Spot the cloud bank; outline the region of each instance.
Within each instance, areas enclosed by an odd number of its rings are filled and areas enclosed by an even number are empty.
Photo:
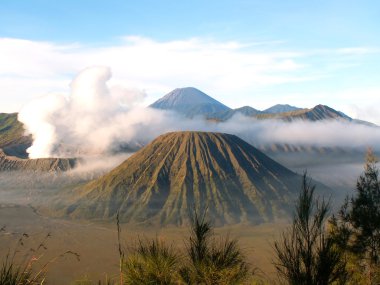
[[[239,107],[247,104],[259,109],[265,109],[276,103],[285,103],[302,107],[312,107],[321,103],[345,111],[352,116],[368,115],[365,119],[380,124],[380,112],[360,112],[348,106],[353,105],[362,110],[368,107],[380,105],[380,89],[376,84],[378,76],[377,67],[374,63],[380,52],[379,48],[363,47],[341,47],[333,49],[318,48],[302,50],[288,47],[290,43],[274,41],[262,42],[218,41],[202,38],[162,41],[136,36],[130,36],[119,39],[117,43],[104,45],[88,46],[78,43],[67,44],[0,37],[0,89],[3,95],[2,104],[3,112],[18,112],[22,103],[38,96],[52,92],[68,93],[70,80],[85,66],[99,65],[111,66],[116,76],[110,80],[115,84],[125,84],[145,89],[152,101],[177,87],[194,86],[217,97],[222,102],[233,107]],[[355,96],[347,96],[355,88]]]
[[[189,130],[204,131],[214,131],[235,134],[255,145],[272,144],[300,144],[304,146],[341,147],[372,147],[376,149],[380,146],[380,129],[366,126],[333,121],[329,122],[298,122],[288,123],[280,121],[258,121],[238,114],[226,122],[220,123],[208,122],[201,118],[187,119],[173,112],[158,110],[146,107],[141,107],[139,103],[144,100],[146,94],[142,91],[109,84],[111,73],[110,68],[98,66],[85,69],[76,76],[70,86],[70,93],[65,95],[59,94],[51,94],[34,100],[23,108],[19,114],[19,120],[24,123],[29,133],[33,135],[34,143],[28,150],[31,158],[58,156],[89,156],[114,153],[121,150],[133,151],[146,144],[159,135],[171,131]]]

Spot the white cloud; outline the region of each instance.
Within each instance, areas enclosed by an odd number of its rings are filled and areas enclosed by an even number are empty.
[[[59,77],[68,72],[73,72],[73,68],[76,64],[77,58],[76,54],[77,50],[77,47],[73,45],[58,45],[47,42],[42,42],[19,39],[5,38],[0,38],[0,62],[2,63],[0,66],[0,73],[3,77],[5,75],[17,77],[38,78]]]
[[[331,107],[343,112],[351,117],[355,119],[359,119],[371,122],[380,125],[380,113],[379,109],[380,103],[380,87],[369,87],[365,88],[355,88],[345,89],[335,92],[326,93],[318,94],[313,94],[317,97],[327,100],[329,98],[332,103]]]
[[[111,67],[115,75],[109,83],[125,86],[131,86],[145,90],[149,96],[144,104],[149,103],[176,87],[194,86],[204,91],[224,103],[233,107],[250,104],[254,107],[267,107],[276,103],[288,103],[303,107],[312,102],[330,104],[332,97],[337,96],[341,99],[340,104],[345,102],[342,98],[335,94],[330,94],[326,97],[316,94],[302,95],[292,94],[279,99],[280,93],[267,96],[268,92],[259,93],[266,88],[283,84],[298,84],[302,82],[318,85],[318,81],[328,75],[332,68],[336,75],[337,69],[352,68],[353,61],[345,59],[366,54],[380,53],[378,49],[365,47],[355,47],[301,51],[286,50],[282,42],[252,43],[247,44],[236,41],[225,42],[196,38],[167,41],[156,41],[152,39],[136,36],[123,37],[121,44],[98,46],[86,46],[78,44],[63,44],[7,38],[0,38],[0,84],[1,96],[6,97],[2,101],[2,112],[18,111],[23,104],[32,98],[53,92],[69,92],[69,83],[74,75],[86,67],[99,65]],[[359,110],[365,110],[363,103],[370,98],[364,95],[359,99],[349,101],[346,105],[356,105]],[[361,118],[378,122],[375,111],[372,116],[366,116]],[[286,102],[290,97],[297,101]],[[358,115],[368,113],[357,111]],[[289,94],[284,88],[283,95]],[[342,60],[330,60],[342,57]],[[328,98],[327,102],[319,100]],[[297,92],[302,94],[303,89]],[[311,99],[315,95],[317,99]]]
[[[380,112],[379,114],[380,99],[379,99],[375,101],[377,102],[368,103],[364,103],[362,106],[358,106],[354,104],[348,105],[344,105],[341,110],[353,118],[367,121],[380,125]],[[376,93],[379,94],[380,97],[380,93]]]
[[[28,86],[29,93],[49,93],[54,85],[58,91],[62,89],[62,84],[55,84],[58,79],[69,81],[73,75],[86,67],[96,65],[110,66],[116,75],[115,81],[143,88],[157,96],[173,88],[191,85],[222,96],[258,86],[313,79],[309,76],[296,73],[305,67],[296,58],[301,54],[292,52],[280,53],[254,50],[258,46],[254,43],[248,45],[233,41],[227,42],[219,42],[195,38],[191,39],[161,42],[150,39],[136,36],[123,38],[123,42],[119,45],[98,47],[87,47],[76,44],[67,45],[18,39],[0,38],[0,75],[7,78],[9,85],[20,87],[20,95],[25,96],[23,87],[26,81],[34,80],[35,86]],[[0,88],[4,90],[4,82],[0,82]],[[18,87],[11,93],[15,96]]]
[[[350,47],[348,48],[341,48],[336,50],[337,53],[347,55],[362,55],[374,53],[379,53],[379,49],[374,48],[362,47]]]

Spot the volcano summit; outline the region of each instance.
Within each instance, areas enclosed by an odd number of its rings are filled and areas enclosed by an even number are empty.
[[[200,210],[207,208],[208,215],[217,225],[243,223],[259,223],[282,218],[288,213],[300,186],[301,177],[273,160],[235,135],[201,132],[175,132],[162,135],[136,153],[106,175],[83,186],[70,191],[69,205],[61,205],[59,210],[62,214],[77,218],[96,219],[111,219],[119,212],[122,221],[137,223],[172,224],[181,225],[188,222],[189,213],[194,207]]]

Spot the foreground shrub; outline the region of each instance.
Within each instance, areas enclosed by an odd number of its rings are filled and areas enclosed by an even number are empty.
[[[38,284],[42,284],[44,278],[43,276],[37,277],[39,276],[32,276],[33,274],[32,269],[30,264],[20,265],[16,265],[12,257],[10,257],[10,254],[7,254],[4,260],[1,265],[0,272],[0,284],[5,285],[17,285]]]
[[[250,273],[244,256],[239,248],[236,240],[230,240],[227,238],[216,241],[213,237],[212,227],[210,223],[205,220],[205,215],[199,216],[195,212],[191,227],[191,232],[188,243],[187,250],[187,265],[182,268],[180,273],[183,281],[187,284],[232,284],[241,284],[248,280]]]
[[[296,210],[291,227],[282,234],[281,240],[274,243],[276,258],[274,264],[280,277],[288,284],[308,285],[344,284],[348,277],[344,252],[336,245],[331,235],[326,231],[325,226],[329,210],[329,204],[314,197],[315,186],[312,186],[305,172],[303,176],[302,186],[296,206]]]
[[[363,175],[362,173],[357,181],[355,194],[351,197],[347,197],[338,214],[331,219],[331,232],[335,239],[335,241],[340,248],[346,251],[350,261],[348,269],[353,273],[354,280],[350,284],[380,284],[380,190],[379,171],[377,165],[378,160],[370,149],[367,154]]]
[[[36,246],[29,247],[26,245],[31,243],[29,234],[22,233],[17,241],[15,248],[9,249],[0,265],[0,285],[41,285],[46,283],[46,275],[51,264],[56,262],[58,259],[68,255],[74,256],[79,262],[79,255],[76,253],[71,251],[67,251],[43,262],[42,260],[47,249],[46,244],[51,235],[47,234],[42,240],[38,242]],[[7,234],[5,227],[1,227],[0,232]]]
[[[179,263],[179,258],[172,247],[166,245],[157,239],[152,240],[144,240],[146,241],[139,240],[137,248],[132,253],[124,262],[124,284],[136,285],[151,284],[159,284],[164,285],[179,284],[179,277],[178,273]]]

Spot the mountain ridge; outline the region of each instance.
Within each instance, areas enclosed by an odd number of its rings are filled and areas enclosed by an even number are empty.
[[[290,122],[296,120],[306,120],[310,121],[329,120],[334,119],[359,124],[376,127],[375,124],[361,120],[353,119],[347,115],[326,105],[319,104],[311,108],[301,108],[285,104],[276,104],[264,110],[259,110],[249,106],[245,106],[233,109],[221,103],[212,97],[193,87],[186,87],[184,88],[176,88],[150,105],[149,107],[158,109],[174,111],[186,117],[192,118],[196,116],[202,116],[210,121],[221,122],[228,120],[237,114],[261,120],[266,119],[279,119]]]
[[[263,113],[262,112],[252,107],[248,106],[245,106],[238,108],[224,111],[211,114],[206,117],[209,119],[213,119],[221,121],[225,121],[231,118],[237,114],[241,114],[241,115],[249,117],[253,117],[261,113]]]
[[[303,109],[304,108],[301,108],[289,105],[290,104],[276,104],[262,111],[264,113],[283,113],[288,112],[295,111]]]
[[[306,120],[310,121],[329,120],[333,119],[343,121],[347,121],[351,122],[353,119],[343,113],[336,110],[330,107],[325,105],[319,104],[312,108],[308,109],[303,109],[287,112],[282,113],[266,114],[260,114],[256,117],[259,119],[279,119],[290,122],[296,120]]]

